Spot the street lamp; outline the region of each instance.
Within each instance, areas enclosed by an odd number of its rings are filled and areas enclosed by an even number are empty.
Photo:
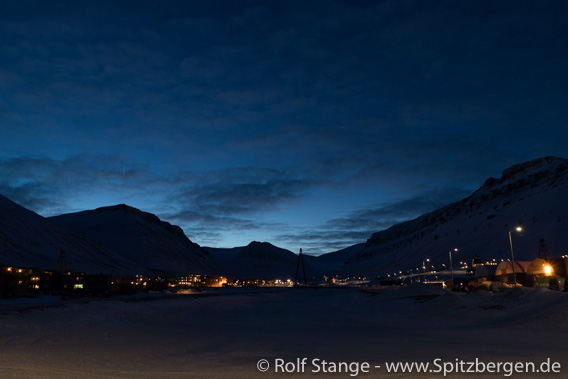
[[[514,285],[516,288],[517,284],[516,278],[515,265],[514,256],[512,242],[511,230],[509,230],[509,239],[510,245],[511,259],[513,275]],[[522,230],[522,228],[520,226],[515,229],[517,232],[521,232]]]
[[[450,250],[449,253],[450,264],[451,274],[451,285],[450,290],[452,290],[454,285],[453,265],[452,258],[452,250]],[[458,250],[456,247],[453,251],[457,252]]]
[[[425,283],[425,276],[426,262],[428,262],[431,260],[428,258],[425,260],[423,260],[423,283]]]

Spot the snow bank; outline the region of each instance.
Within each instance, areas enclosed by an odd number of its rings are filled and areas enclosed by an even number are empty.
[[[545,290],[518,288],[495,294],[484,292],[465,294],[452,293],[429,285],[415,285],[408,287],[394,287],[382,290],[278,288],[266,289],[209,289],[199,294],[150,296],[64,304],[56,307],[28,308],[0,312],[0,364],[3,368],[3,377],[49,378],[54,377],[124,378],[189,377],[212,378],[227,376],[238,378],[273,377],[274,373],[260,373],[255,366],[259,358],[273,362],[278,358],[290,360],[302,357],[381,364],[385,361],[430,361],[437,358],[450,360],[478,358],[487,361],[540,361],[549,357],[566,365],[563,335],[567,333],[568,294]],[[393,377],[381,370],[372,372],[372,377]],[[285,377],[311,377],[307,373]],[[424,377],[417,374],[399,377]],[[350,376],[337,374],[337,378]]]

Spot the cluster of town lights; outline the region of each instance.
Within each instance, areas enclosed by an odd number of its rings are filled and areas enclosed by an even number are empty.
[[[516,286],[517,284],[515,266],[515,260],[512,239],[512,234],[513,230],[517,232],[522,232],[523,228],[519,226],[511,230],[508,231],[510,250],[511,258],[506,260],[511,262],[511,266],[513,275],[513,285]],[[426,273],[436,273],[435,266],[431,265],[430,258],[424,258],[422,264],[422,274],[425,278]],[[453,255],[458,253],[459,249],[455,248],[449,251],[450,270],[451,282],[452,286],[454,282]],[[546,262],[543,267],[544,273],[547,276],[551,276],[554,272],[553,267]],[[420,270],[417,266],[414,273],[412,268],[404,273],[408,276],[414,276],[418,274]],[[400,277],[404,276],[403,271],[399,271],[392,274],[387,275],[388,278],[395,277]],[[466,263],[460,260],[461,269],[466,268]],[[496,265],[497,263],[496,259],[492,259],[492,264]],[[568,259],[568,254],[560,256],[563,258]],[[443,264],[443,269],[447,268],[445,264]],[[500,259],[502,263],[505,259]]]

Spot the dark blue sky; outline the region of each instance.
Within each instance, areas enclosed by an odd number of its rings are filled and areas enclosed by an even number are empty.
[[[318,254],[367,240],[371,233],[462,198],[512,164],[547,155],[568,157],[568,3],[559,1],[390,1],[91,1],[0,1],[0,193],[45,216],[121,203],[132,205],[183,227],[190,239],[202,245],[225,247],[247,244],[251,240],[269,241],[292,250]]]

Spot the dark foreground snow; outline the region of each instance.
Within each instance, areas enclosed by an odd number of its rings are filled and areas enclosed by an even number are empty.
[[[362,291],[357,289],[213,289],[194,294],[173,295],[163,294],[97,301],[60,304],[57,300],[0,301],[0,365],[3,377],[46,378],[132,378],[311,377],[349,378],[351,373],[313,374],[307,365],[303,374],[275,374],[273,367],[276,358],[295,363],[297,358],[318,359],[336,362],[366,362],[382,366],[358,377],[424,378],[442,376],[430,374],[390,374],[385,371],[385,361],[432,361],[437,358],[454,363],[456,359],[489,361],[540,362],[549,358],[562,364],[561,374],[548,374],[541,377],[562,377],[568,373],[565,336],[568,331],[568,293],[520,288],[497,294],[488,293],[454,294],[429,286]],[[492,375],[454,373],[453,377],[505,377],[502,373]],[[266,373],[259,372],[256,365],[261,358],[272,364]],[[536,374],[513,374],[512,377],[540,377]]]

